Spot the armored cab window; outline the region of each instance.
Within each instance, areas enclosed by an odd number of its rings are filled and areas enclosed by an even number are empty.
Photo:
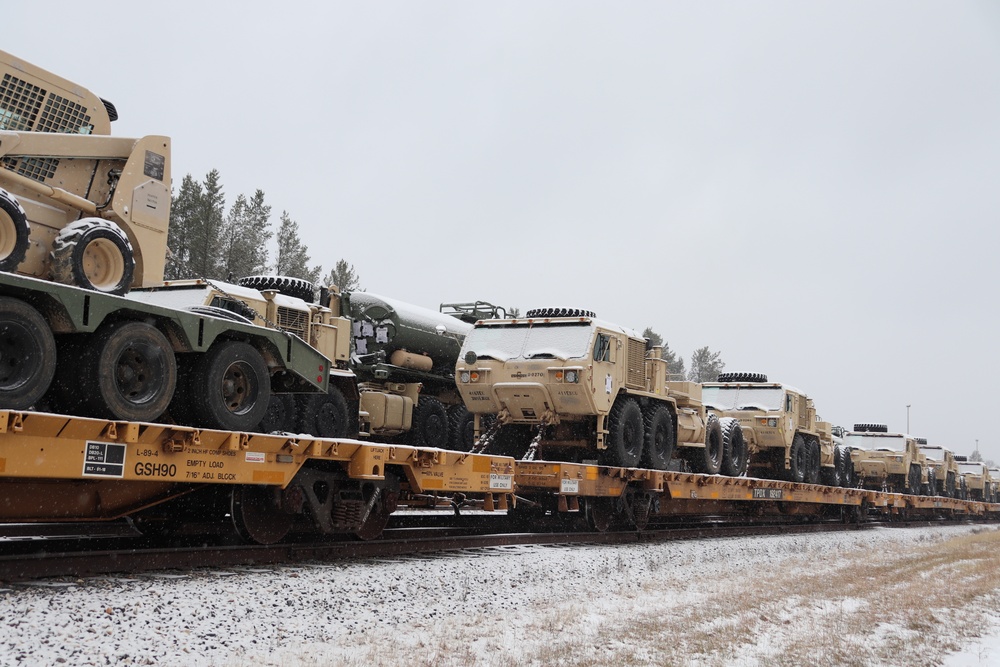
[[[786,394],[785,401],[786,399],[785,410],[787,412],[793,412],[793,400],[791,394]]]
[[[593,357],[595,361],[602,361],[606,362],[610,361],[610,353],[611,341],[609,336],[605,334],[598,334],[596,338]]]

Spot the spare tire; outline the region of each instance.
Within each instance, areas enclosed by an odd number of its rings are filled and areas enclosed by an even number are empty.
[[[18,201],[6,191],[0,189],[0,271],[13,271],[24,260],[29,244],[30,231],[26,213]]]
[[[288,296],[301,299],[309,303],[313,303],[315,287],[312,282],[296,277],[261,275],[244,277],[239,280],[238,285],[260,291],[273,290]]]
[[[757,373],[733,372],[728,373],[720,373],[716,382],[761,383],[767,383],[768,379],[765,374]]]
[[[526,314],[526,318],[547,318],[570,317],[587,317],[591,318],[596,317],[595,312],[581,309],[553,308],[529,309]]]
[[[859,423],[854,425],[854,432],[888,433],[887,425],[886,424]]]

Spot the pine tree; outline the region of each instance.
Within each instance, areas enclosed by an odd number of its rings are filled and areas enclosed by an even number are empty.
[[[335,286],[339,288],[341,292],[356,291],[360,286],[360,280],[353,266],[345,260],[341,258],[327,276],[324,283],[327,286]]]
[[[271,207],[264,203],[264,194],[259,188],[249,202],[243,194],[238,196],[226,217],[221,236],[221,278],[234,280],[245,276],[265,273],[267,269],[267,249],[266,244],[273,234],[268,225]]]
[[[667,361],[668,373],[669,379],[679,380],[683,380],[686,376],[684,360],[671,350],[668,343],[665,342],[662,337],[650,327],[646,327],[642,333],[643,337],[649,340],[652,346],[662,346],[662,358]]]
[[[199,209],[204,193],[201,185],[189,174],[184,176],[178,194],[172,198],[167,244],[169,249],[165,270],[165,280],[171,280],[190,277],[191,245]]]
[[[275,259],[274,272],[277,275],[297,277],[315,283],[319,280],[322,270],[321,266],[316,266],[310,269],[308,265],[310,260],[307,247],[302,243],[298,233],[299,224],[290,218],[287,211],[282,211],[280,219],[280,224],[277,236],[277,254]]]
[[[695,382],[713,382],[717,380],[720,372],[724,369],[725,364],[721,359],[721,352],[711,352],[707,346],[695,350],[692,356],[691,363],[691,368],[688,374],[688,380]]]
[[[649,341],[650,346],[654,347],[663,345],[663,338],[650,327],[646,327],[642,332],[642,336]]]
[[[220,236],[223,224],[225,199],[218,170],[213,169],[206,176],[200,194],[192,208],[190,224],[187,230],[188,242],[187,277],[219,278],[221,273],[218,259],[220,254],[219,249]]]

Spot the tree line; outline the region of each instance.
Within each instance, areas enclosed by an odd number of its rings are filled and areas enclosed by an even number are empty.
[[[725,365],[721,358],[721,352],[713,352],[706,346],[695,350],[692,355],[690,369],[686,370],[684,359],[671,349],[661,336],[648,326],[641,334],[654,346],[663,346],[662,356],[667,362],[669,378],[673,380],[687,380],[700,383],[705,382],[716,382]]]
[[[265,193],[258,188],[251,197],[239,194],[228,210],[219,171],[213,168],[200,183],[189,174],[184,177],[178,191],[173,194],[167,245],[169,249],[165,271],[165,279],[205,278],[232,282],[249,275],[271,274],[295,277],[324,285],[335,285],[343,291],[359,289],[360,280],[353,266],[343,259],[338,260],[324,277],[322,264],[312,265],[308,248],[299,235],[299,225],[285,210],[280,213],[276,232],[272,227],[272,206],[265,202]],[[276,251],[272,259],[269,247],[272,238],[276,240]]]

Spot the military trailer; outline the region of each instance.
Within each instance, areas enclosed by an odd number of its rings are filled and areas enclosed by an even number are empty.
[[[412,445],[469,450],[472,446],[472,417],[464,407],[455,388],[454,367],[462,341],[471,325],[456,317],[366,292],[339,293],[336,289],[321,289],[317,303],[312,283],[297,278],[277,276],[249,276],[235,284],[205,280],[170,281],[159,287],[135,290],[128,297],[139,301],[220,312],[298,336],[333,362],[328,395],[275,396],[260,430],[307,433],[323,437],[368,437],[384,441],[409,440]]]
[[[157,284],[162,280],[170,204],[170,139],[161,135],[133,139],[107,136],[117,113],[113,105],[72,83],[0,50],[0,264],[1,270],[108,293],[123,294],[134,286]]]
[[[851,463],[847,450],[834,442],[833,425],[818,418],[812,399],[799,390],[784,384],[769,382],[766,375],[752,373],[722,373],[716,382],[704,383],[702,393],[704,403],[711,413],[721,418],[732,418],[739,421],[750,453],[749,469],[752,476],[777,478],[795,482],[820,483],[835,486],[849,485],[851,477]]]
[[[929,477],[933,477],[934,481],[931,495],[939,495],[953,498],[958,496],[960,490],[959,477],[959,466],[952,451],[944,447],[918,443],[920,452],[925,456]]]
[[[569,309],[535,309],[527,312],[527,318],[478,321],[465,339],[456,368],[457,385],[465,405],[475,416],[475,428],[481,448],[520,457],[578,461],[597,461],[605,465],[667,469],[676,455],[695,472],[741,475],[746,468],[746,452],[738,422],[709,415],[702,403],[700,384],[667,380],[667,363],[660,348],[647,346],[647,341],[636,331],[600,320],[592,312]]]
[[[856,477],[860,485],[865,488],[918,495],[923,493],[925,484],[937,485],[932,472],[928,472],[926,457],[920,451],[917,439],[906,434],[888,432],[887,426],[882,424],[855,424],[854,431],[846,434],[844,440],[850,450]]]

